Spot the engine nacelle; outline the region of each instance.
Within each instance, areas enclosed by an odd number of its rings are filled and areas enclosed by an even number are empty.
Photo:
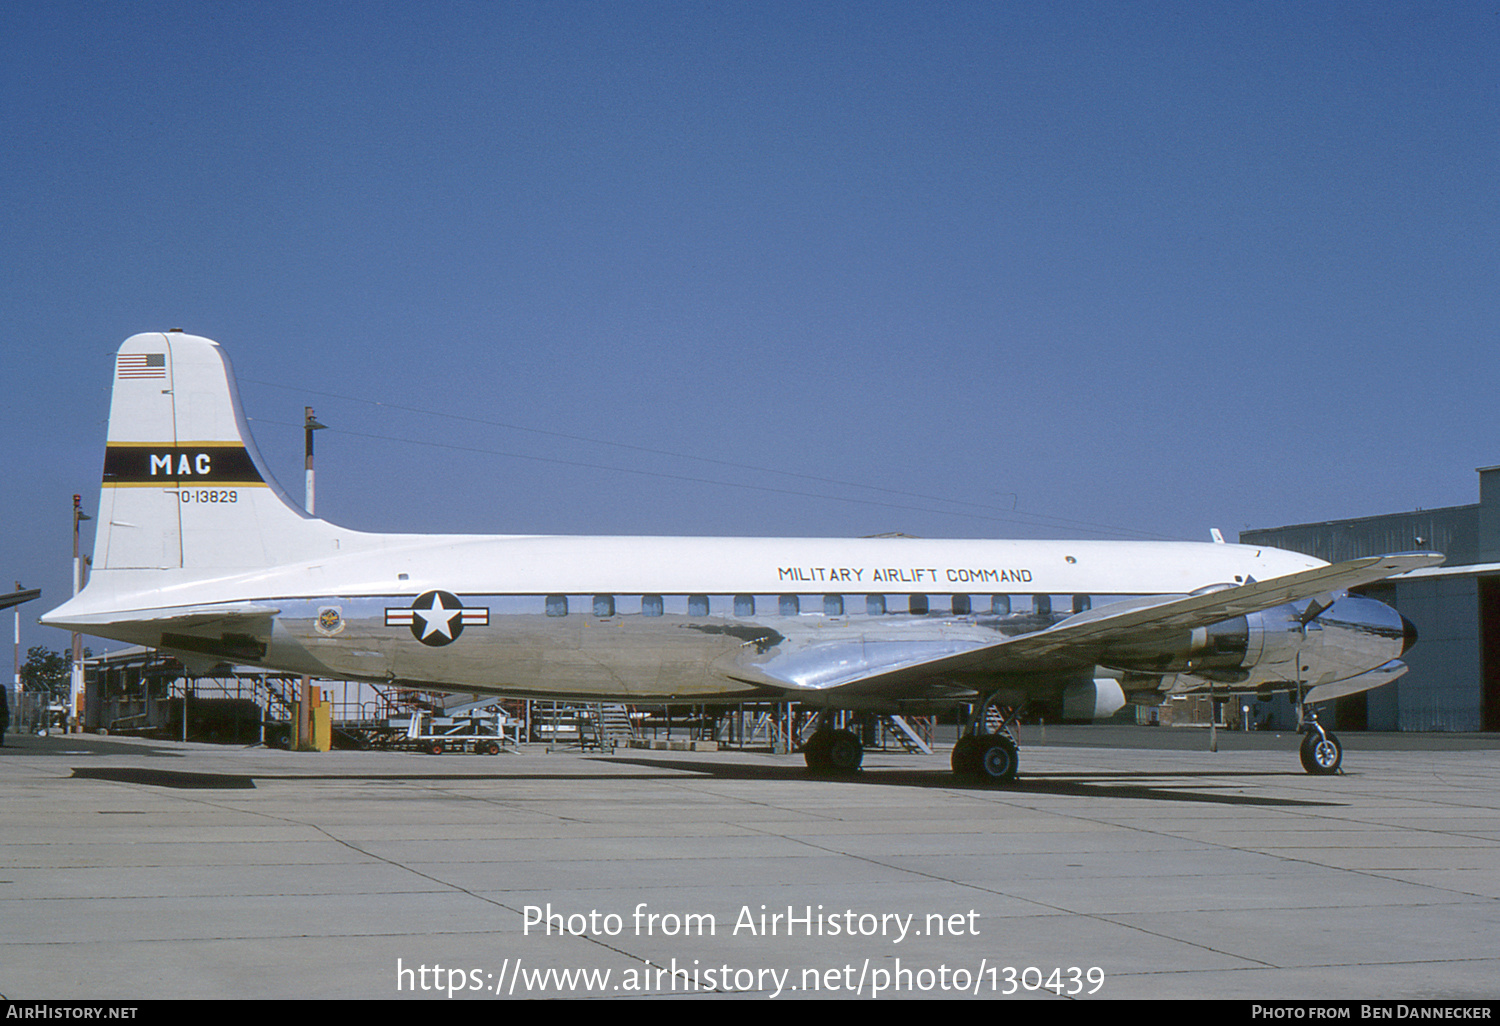
[[[1350,595],[1339,599],[1307,623],[1301,661],[1301,680],[1312,687],[1348,679],[1380,667],[1404,654],[1417,639],[1416,628],[1393,608],[1380,601],[1362,596]],[[1377,679],[1370,686],[1377,686],[1381,681]]]
[[[1106,718],[1123,708],[1126,703],[1126,697],[1119,681],[1104,676],[1088,681],[1079,681],[1068,684],[1062,691],[1062,716],[1065,721],[1089,721]]]

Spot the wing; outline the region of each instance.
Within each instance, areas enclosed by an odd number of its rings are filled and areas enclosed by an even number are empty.
[[[896,696],[922,685],[931,691],[972,689],[978,681],[1000,678],[1023,680],[1029,675],[1044,676],[1095,665],[1110,646],[1141,643],[1153,636],[1189,630],[1288,603],[1311,599],[1310,611],[1325,607],[1335,592],[1380,580],[1389,576],[1441,563],[1444,557],[1435,553],[1405,553],[1349,560],[1267,580],[1186,596],[1161,596],[1121,601],[1080,613],[1046,629],[996,641],[957,632],[933,634],[927,625],[913,625],[923,632],[905,640],[871,642],[853,638],[833,640],[778,654],[757,665],[753,676],[741,675],[748,681],[802,692],[835,689],[852,696]]]

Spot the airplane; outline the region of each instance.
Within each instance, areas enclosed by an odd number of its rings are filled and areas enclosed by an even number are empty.
[[[1313,703],[1379,686],[1401,676],[1416,630],[1395,609],[1347,589],[1443,561],[1437,552],[1399,553],[1328,564],[1311,556],[1262,546],[1204,542],[838,538],[575,537],[387,534],[352,531],[306,513],[278,486],[258,453],[241,407],[229,359],[216,342],[177,330],[134,335],[117,350],[91,579],[79,594],[40,618],[46,625],[170,651],[203,671],[225,661],[320,677],[517,698],[648,703],[795,702],[820,712],[819,727],[802,747],[811,771],[854,773],[864,758],[858,734],[835,726],[835,713],[929,714],[969,703],[974,711],[953,750],[952,768],[964,780],[1007,784],[1019,771],[1014,725],[1027,706],[1060,708],[1070,718],[1103,718],[1131,704],[1150,707],[1183,693],[1294,691],[1304,712],[1301,762],[1310,774],[1338,772],[1343,745],[1316,720]]]

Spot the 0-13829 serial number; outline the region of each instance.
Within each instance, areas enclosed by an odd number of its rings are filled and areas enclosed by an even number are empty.
[[[182,489],[179,494],[182,503],[235,503],[239,500],[237,490],[212,489]]]

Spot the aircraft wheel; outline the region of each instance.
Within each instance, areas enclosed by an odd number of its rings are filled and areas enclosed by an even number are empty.
[[[806,742],[803,747],[804,758],[808,769],[817,772],[826,771],[829,767],[829,754],[832,743],[832,736],[833,731],[820,728]]]
[[[1342,746],[1334,734],[1326,731],[1321,735],[1315,731],[1310,731],[1305,736],[1300,747],[1300,756],[1303,767],[1311,775],[1329,775],[1337,773],[1340,769],[1342,754]]]
[[[815,772],[852,773],[858,770],[862,761],[863,747],[857,736],[848,730],[818,729],[802,748],[808,768]]]
[[[1014,740],[1008,734],[992,734],[978,739],[978,754],[979,774],[982,780],[994,783],[1008,783],[1014,780],[1017,774],[1019,759],[1019,750]]]
[[[957,740],[952,753],[952,768],[954,775],[962,779],[973,779],[979,777],[981,772],[979,738],[972,735],[964,735]]]
[[[856,734],[847,730],[835,730],[829,752],[829,763],[832,770],[837,773],[853,773],[859,770],[862,762],[863,746]]]

